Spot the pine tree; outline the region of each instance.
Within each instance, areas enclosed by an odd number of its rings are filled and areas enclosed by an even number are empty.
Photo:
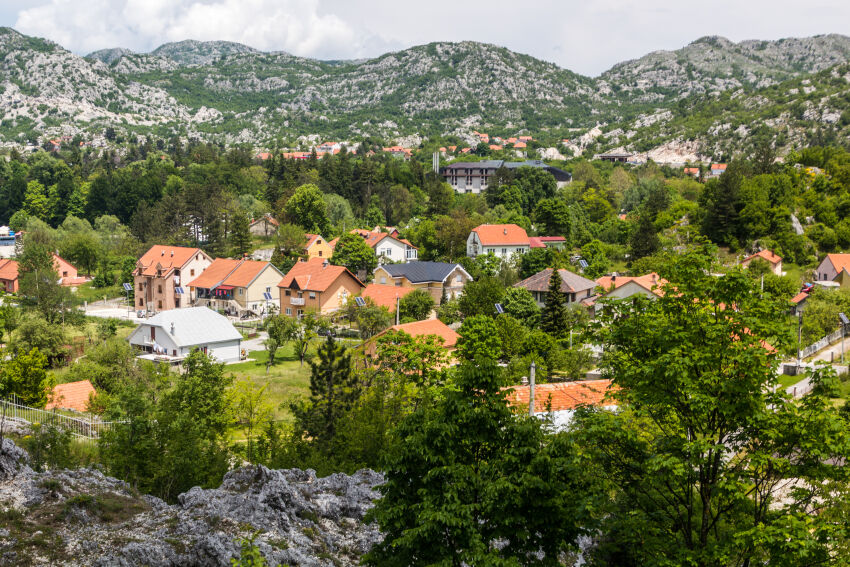
[[[547,295],[541,315],[541,326],[542,330],[551,335],[557,337],[563,336],[568,330],[566,303],[567,299],[566,294],[561,291],[562,280],[559,271],[553,267],[549,282],[549,286]]]
[[[310,396],[308,403],[293,404],[291,408],[296,418],[297,425],[304,433],[308,437],[323,445],[329,444],[335,437],[340,419],[352,408],[359,396],[359,386],[353,367],[351,357],[344,345],[336,342],[331,335],[317,350],[318,362],[311,361]]]
[[[240,212],[235,215],[233,219],[230,237],[234,256],[240,257],[250,252],[252,242],[250,230],[250,221],[245,213]]]

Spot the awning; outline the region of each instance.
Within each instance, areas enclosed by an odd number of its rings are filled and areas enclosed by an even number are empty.
[[[236,287],[234,286],[221,285],[217,287],[216,290],[227,291],[233,290]]]

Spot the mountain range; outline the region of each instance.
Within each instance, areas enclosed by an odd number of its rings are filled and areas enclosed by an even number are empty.
[[[279,52],[262,52],[238,43],[186,41],[165,44],[147,54],[119,48],[99,50],[83,58],[50,41],[0,27],[0,144],[19,145],[49,136],[99,133],[111,126],[121,134],[197,137],[219,143],[245,143],[257,147],[296,144],[300,135],[352,140],[373,136],[388,141],[433,136],[469,137],[473,129],[504,136],[527,132],[543,140],[571,139],[575,151],[628,150],[643,152],[676,143],[710,156],[740,151],[757,138],[770,137],[781,149],[819,139],[846,139],[850,122],[850,38],[839,35],[735,43],[717,36],[701,38],[679,50],[655,52],[618,64],[597,77],[582,76],[549,63],[493,45],[473,42],[433,43],[358,61],[321,61]]]

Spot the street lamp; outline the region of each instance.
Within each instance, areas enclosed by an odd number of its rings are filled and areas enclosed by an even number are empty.
[[[843,312],[839,313],[839,317],[841,324],[841,328],[842,332],[841,341],[842,349],[841,360],[842,366],[844,363],[844,342],[846,326],[850,321],[846,315]]]

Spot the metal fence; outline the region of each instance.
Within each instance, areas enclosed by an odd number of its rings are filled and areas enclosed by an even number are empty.
[[[0,399],[0,416],[5,415],[6,420],[13,420],[30,424],[36,423],[53,425],[71,432],[74,437],[90,440],[95,440],[99,438],[101,433],[111,428],[114,424],[123,422],[112,422],[102,421],[94,416],[83,418],[72,417],[61,413],[30,407],[23,404],[14,394],[7,400]]]
[[[804,348],[800,353],[800,358],[804,359],[828,346],[842,337],[842,330],[838,329],[832,333],[822,338],[816,342]]]

